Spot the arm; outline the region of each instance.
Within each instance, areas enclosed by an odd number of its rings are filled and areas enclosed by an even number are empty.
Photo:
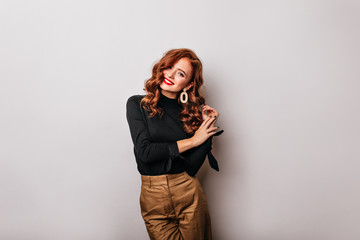
[[[186,166],[186,171],[187,171],[189,175],[194,176],[198,171],[204,162],[207,155],[211,148],[211,145],[210,138],[200,145],[189,150],[181,154]]]
[[[198,172],[205,160],[206,156],[207,154],[208,156],[209,162],[211,167],[216,170],[219,171],[218,165],[216,160],[212,154],[211,152],[212,146],[212,140],[213,136],[217,136],[221,134],[224,130],[220,130],[215,134],[207,139],[204,143],[185,152],[179,155],[182,157],[186,165],[186,171],[187,171],[189,175],[193,176]]]
[[[195,147],[195,145],[192,139],[193,138],[187,138],[185,139],[179,140],[177,141],[179,152],[180,153],[182,153],[190,149]]]
[[[145,163],[149,163],[158,161],[162,161],[175,158],[179,155],[179,151],[178,147],[177,142],[161,143],[156,143],[152,142],[150,136],[142,111],[140,104],[140,98],[135,95],[130,97],[127,101],[126,108],[126,115],[130,130],[131,135],[135,150],[139,159]]]

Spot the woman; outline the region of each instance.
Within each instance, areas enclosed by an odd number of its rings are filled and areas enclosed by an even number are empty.
[[[196,176],[207,155],[211,166],[218,171],[217,161],[211,153],[212,137],[220,134],[224,131],[215,131],[220,129],[214,125],[219,115],[215,109],[205,104],[205,100],[199,90],[203,83],[202,70],[202,63],[193,51],[189,49],[183,48],[181,49],[173,49],[166,52],[160,61],[153,66],[152,77],[146,81],[145,86],[146,95],[133,95],[127,100],[126,113],[134,148],[138,171],[140,172],[142,181],[140,199],[141,213],[145,223],[150,239],[181,239],[190,240],[211,239],[211,222],[205,193]]]

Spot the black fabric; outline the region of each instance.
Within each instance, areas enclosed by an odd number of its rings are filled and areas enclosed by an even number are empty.
[[[134,146],[134,152],[138,170],[143,175],[158,175],[174,173],[179,173],[185,171],[190,175],[193,176],[197,173],[207,156],[211,167],[219,172],[217,161],[211,152],[212,146],[212,137],[222,134],[223,130],[219,131],[208,139],[202,144],[179,154],[179,150],[176,141],[192,137],[193,135],[185,132],[182,127],[183,123],[179,120],[179,114],[182,109],[182,107],[178,100],[169,98],[162,94],[157,105],[165,111],[161,117],[159,115],[152,117],[140,106],[140,102],[144,95],[134,95],[128,98],[126,105],[126,115],[129,126],[131,136]]]

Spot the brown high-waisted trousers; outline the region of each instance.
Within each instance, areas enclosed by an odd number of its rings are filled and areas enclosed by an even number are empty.
[[[154,176],[141,175],[142,182],[140,198],[141,214],[144,220],[147,231],[151,240],[201,240],[205,239],[212,240],[211,231],[211,223],[206,196],[202,187],[196,176],[193,177],[184,172],[177,174],[169,174]]]

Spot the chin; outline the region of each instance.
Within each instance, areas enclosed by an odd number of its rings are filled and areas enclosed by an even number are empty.
[[[172,86],[169,86],[164,83],[161,83],[160,86],[160,88],[167,91],[174,92],[174,88],[173,90]]]

